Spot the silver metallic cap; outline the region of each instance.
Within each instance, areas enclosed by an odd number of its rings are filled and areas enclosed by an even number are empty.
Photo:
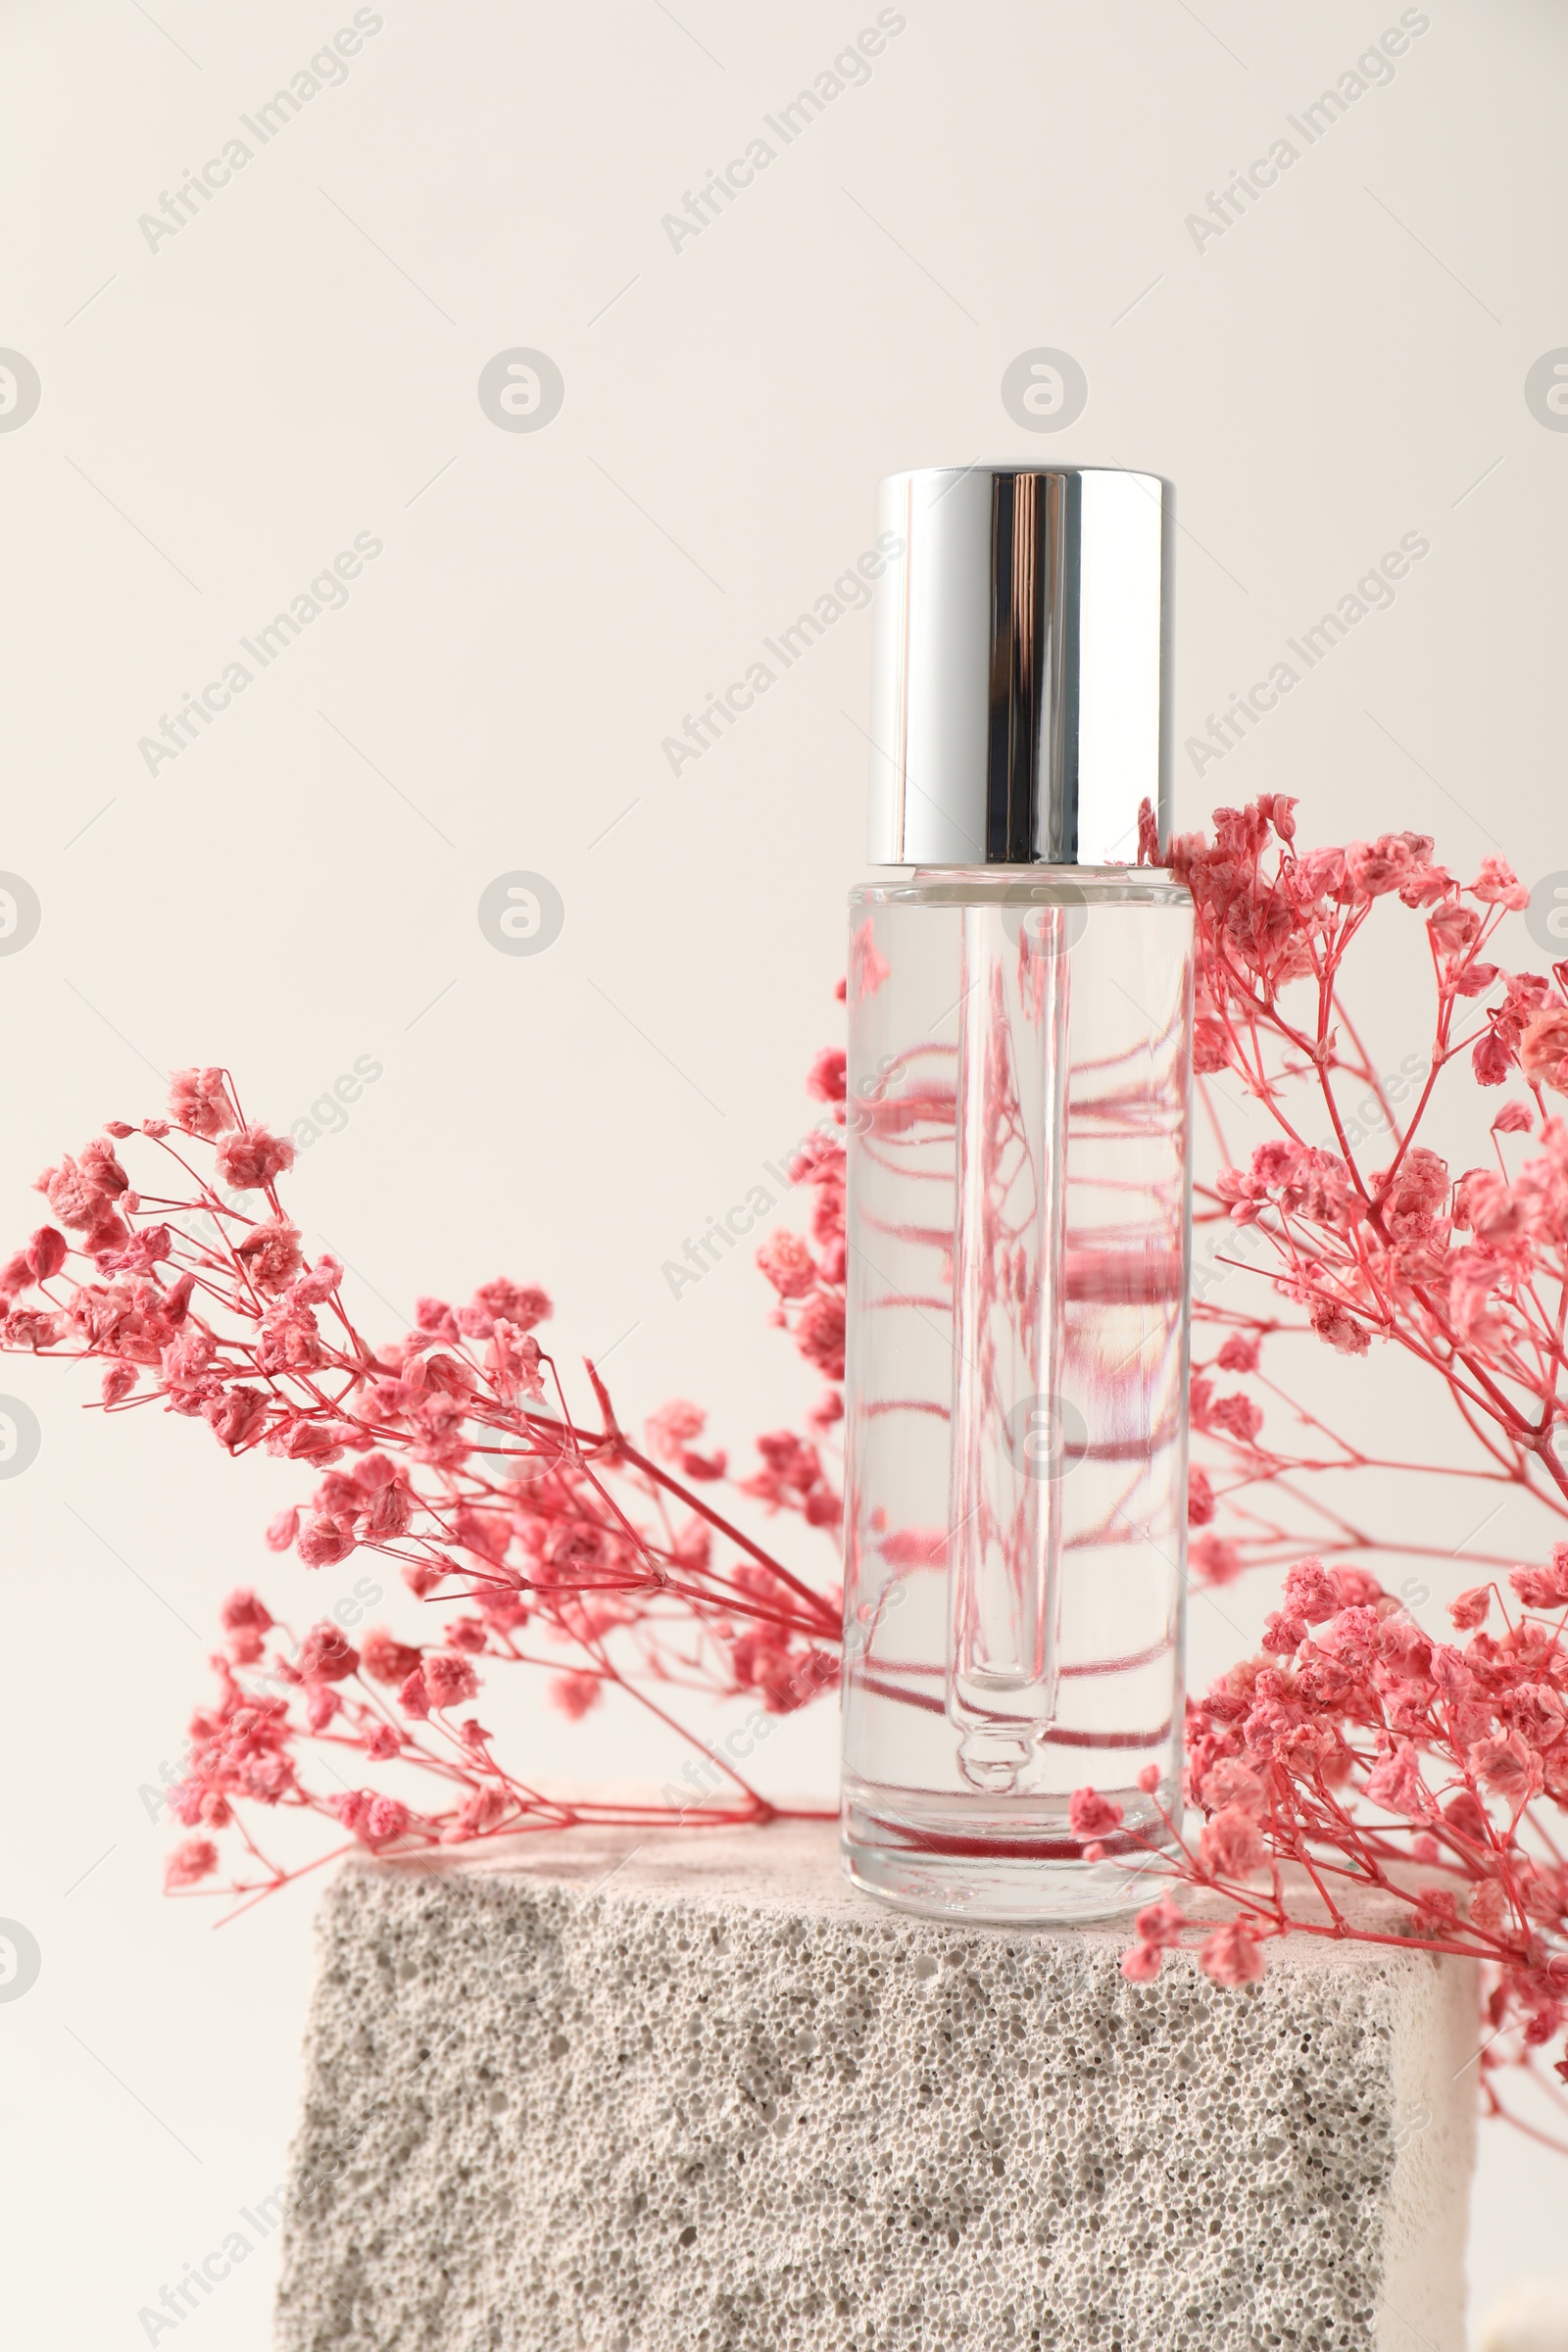
[[[940,866],[1041,862],[1091,865],[1136,861],[1140,803],[1152,804],[1162,843],[1167,836],[1170,707],[1169,586],[1174,537],[1173,486],[1159,477],[1116,468],[973,466],[920,469],[887,477],[879,490],[879,551],[898,545],[876,603],[870,862]]]

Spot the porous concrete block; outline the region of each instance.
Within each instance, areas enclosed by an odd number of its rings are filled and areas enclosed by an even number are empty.
[[[797,1825],[744,1833],[580,1834],[528,1840],[477,1863],[350,1865],[325,1897],[277,2324],[284,2352],[1462,2352],[1465,2212],[1473,2144],[1475,1986],[1470,1969],[1409,1950],[1294,1938],[1271,1947],[1266,1982],[1252,1993],[1217,1990],[1184,1955],[1143,1988],[1122,1981],[1116,1928],[1035,1933],[929,1923],[875,1906],[841,1881],[832,1828]]]

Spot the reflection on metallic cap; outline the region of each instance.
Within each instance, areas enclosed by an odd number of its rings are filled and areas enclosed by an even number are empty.
[[[878,864],[962,866],[998,863],[1109,864],[1136,860],[1139,806],[1149,800],[1165,840],[1169,766],[1169,585],[1174,534],[1173,487],[1158,476],[1111,468],[972,466],[894,474],[880,487],[879,529],[901,543],[876,611],[870,860]]]

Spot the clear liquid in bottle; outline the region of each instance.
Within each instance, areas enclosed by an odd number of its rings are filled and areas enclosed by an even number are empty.
[[[1045,1922],[1100,1917],[1136,1906],[1179,1797],[1183,1690],[1192,906],[1186,891],[1158,869],[1032,866],[928,870],[853,893],[849,1002],[849,1221],[843,1830],[846,1867],[855,1883],[906,1908],[979,1920]],[[1120,1809],[1120,1825],[1073,1828],[1070,1799],[1087,1787]]]

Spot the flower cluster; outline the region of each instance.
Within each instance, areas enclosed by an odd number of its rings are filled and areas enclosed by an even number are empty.
[[[1329,1502],[1325,1474],[1374,1466],[1423,1477],[1469,1475],[1533,1497],[1568,1521],[1568,1397],[1561,1396],[1564,1280],[1568,1280],[1568,963],[1544,973],[1505,971],[1491,956],[1499,924],[1529,897],[1502,858],[1489,857],[1466,884],[1435,860],[1432,838],[1408,832],[1335,850],[1297,851],[1294,802],[1270,795],[1245,809],[1217,811],[1214,836],[1187,835],[1171,844],[1170,863],[1192,890],[1198,914],[1196,1060],[1222,1164],[1196,1188],[1200,1255],[1195,1280],[1193,1565],[1200,1579],[1222,1584],[1251,1565],[1281,1565],[1307,1549],[1352,1561],[1368,1552],[1423,1557],[1423,1546],[1381,1538]],[[1292,1401],[1293,1438],[1273,1436],[1266,1409],[1278,1339],[1298,1332],[1354,1360],[1388,1345],[1418,1365],[1476,1443],[1474,1469],[1456,1463],[1446,1439],[1426,1462],[1372,1461],[1357,1435]],[[1347,958],[1383,903],[1415,927],[1433,997],[1428,1045],[1380,1070],[1344,999]],[[1482,1164],[1456,1169],[1421,1133],[1442,1088],[1446,1115],[1511,1080],[1520,1088],[1486,1122]],[[1240,1091],[1272,1131],[1235,1165],[1223,1149]],[[1284,1494],[1311,1509],[1306,1523],[1279,1520]],[[1239,1273],[1265,1280],[1266,1303],[1252,1307]],[[1224,1373],[1250,1376],[1250,1386],[1221,1390]]]
[[[815,1250],[791,1229],[780,1229],[760,1246],[756,1259],[777,1294],[776,1325],[791,1330],[801,1354],[832,1384],[842,1383],[845,1364],[846,1155],[843,1141],[817,1133],[803,1147],[790,1170],[792,1182],[808,1182],[815,1195],[810,1230]],[[845,1120],[847,1056],[842,1049],[826,1049],[814,1060],[807,1084],[811,1095],[828,1105],[833,1121],[842,1126]],[[825,1429],[843,1409],[835,1387],[828,1391],[812,1419]]]
[[[1568,967],[1511,973],[1490,954],[1501,921],[1529,898],[1504,860],[1489,857],[1467,884],[1436,861],[1432,838],[1409,832],[1337,850],[1298,851],[1293,802],[1267,796],[1170,847],[1197,908],[1196,1062],[1221,1165],[1198,1190],[1198,1230],[1217,1237],[1195,1277],[1190,1560],[1199,1580],[1224,1585],[1250,1567],[1294,1560],[1258,1655],[1235,1666],[1188,1712],[1187,1796],[1203,1823],[1194,1841],[1172,1821],[1179,1882],[1224,1900],[1227,1916],[1199,1940],[1201,1965],[1218,1984],[1242,1987],[1261,1976],[1266,1940],[1289,1931],[1407,1940],[1484,1961],[1488,2007],[1480,2068],[1489,2105],[1500,2112],[1502,2069],[1560,2039],[1568,2020],[1568,1873],[1553,1822],[1568,1802],[1568,1543],[1534,1569],[1466,1547],[1466,1558],[1500,1573],[1459,1595],[1449,1611],[1463,1646],[1426,1633],[1404,1602],[1430,1596],[1419,1577],[1385,1591],[1389,1560],[1448,1557],[1407,1535],[1380,1537],[1348,1515],[1343,1473],[1363,1470],[1477,1482],[1491,1491],[1476,1536],[1511,1494],[1568,1520],[1568,1126],[1555,1099],[1568,1094]],[[1433,999],[1428,1050],[1380,1072],[1345,1002],[1345,962],[1381,901],[1418,927]],[[1430,1461],[1393,1462],[1369,1452],[1354,1384],[1374,1347],[1394,1347],[1425,1376],[1434,1427]],[[1487,1161],[1456,1171],[1420,1132],[1444,1083],[1448,1113],[1512,1081],[1519,1088],[1486,1123]],[[1294,1337],[1343,1356],[1344,1431],[1294,1397],[1279,1356]],[[1156,1974],[1165,1950],[1198,1935],[1168,1895],[1142,1912],[1123,1970],[1134,1983]],[[1222,1145],[1239,1090],[1272,1130],[1238,1165]],[[1273,1434],[1271,1401],[1305,1438]],[[1285,1496],[1308,1521],[1282,1519]],[[1440,1404],[1462,1426],[1443,1432]]]
[[[1568,1544],[1555,1545],[1549,1567],[1512,1572],[1513,1609],[1494,1583],[1465,1591],[1448,1607],[1459,1643],[1430,1637],[1368,1571],[1305,1559],[1292,1568],[1257,1655],[1234,1667],[1189,1707],[1186,1796],[1203,1823],[1195,1839],[1170,1821],[1183,1884],[1223,1899],[1228,1915],[1202,1937],[1199,1958],[1207,1975],[1224,1986],[1246,1986],[1262,1976],[1264,1943],[1289,1932],[1421,1946],[1485,1962],[1489,1983],[1480,2075],[1490,2105],[1501,2112],[1500,2070],[1560,2039],[1568,2020],[1568,1869],[1545,1815],[1568,1806]],[[1140,1913],[1122,1973],[1135,1984],[1158,1974],[1164,1954],[1194,1933],[1168,1895]],[[1119,1825],[1120,1810],[1096,1798],[1102,1813],[1082,1826],[1101,1835]],[[1568,2083],[1568,2056],[1553,2071]]]
[[[395,1561],[424,1626],[368,1631],[355,1646],[330,1619],[297,1631],[247,1587],[223,1602],[217,1698],[192,1717],[185,1770],[169,1802],[186,1837],[170,1859],[167,1884],[181,1890],[220,1877],[220,1833],[233,1839],[229,1891],[263,1893],[298,1872],[261,1842],[268,1814],[310,1813],[361,1845],[404,1851],[583,1820],[667,1819],[667,1807],[548,1801],[511,1771],[472,1706],[499,1669],[542,1667],[551,1703],[580,1719],[613,1687],[677,1733],[680,1694],[748,1695],[768,1715],[795,1711],[837,1680],[838,1592],[805,1580],[716,1505],[725,1485],[836,1539],[842,1505],[824,1448],[843,1412],[830,1385],[807,1434],[778,1430],[759,1439],[757,1472],[731,1481],[724,1454],[703,1447],[704,1412],[678,1400],[651,1416],[642,1446],[626,1432],[591,1363],[592,1418],[574,1413],[539,1337],[552,1303],[540,1288],[504,1279],[483,1284],[464,1306],[421,1297],[412,1331],[374,1348],[350,1321],[334,1257],[310,1259],[276,1191],[294,1156],[290,1144],[243,1118],[228,1074],[212,1067],[175,1074],[167,1117],[120,1122],[38,1180],[54,1219],[0,1269],[0,1346],[100,1362],[104,1410],[156,1406],[205,1423],[231,1456],[261,1450],[299,1466],[312,1487],[266,1529],[267,1546],[318,1571],[364,1553]],[[804,1355],[834,1384],[842,1377],[843,1159],[825,1146],[811,1161],[817,1253],[778,1236],[763,1253]],[[774,1810],[725,1759],[728,1788],[686,1814],[701,1821],[765,1819]],[[116,1150],[135,1146],[135,1185]],[[831,1100],[832,1056],[816,1073]]]

